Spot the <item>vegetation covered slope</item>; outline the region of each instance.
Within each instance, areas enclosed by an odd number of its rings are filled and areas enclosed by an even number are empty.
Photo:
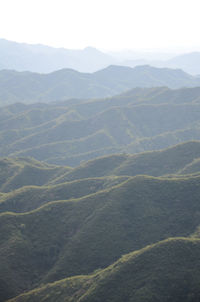
[[[171,88],[192,87],[199,86],[200,82],[199,77],[194,77],[180,70],[176,70],[163,68],[158,68],[147,66],[141,66],[134,68],[119,66],[110,66],[102,70],[92,73],[81,73],[72,69],[63,69],[47,74],[41,74],[24,71],[25,72],[19,72],[12,70],[0,70],[0,104],[1,106],[18,102],[23,102],[28,104],[40,101],[51,102],[51,101],[64,100],[68,98],[93,98],[111,96],[129,89],[136,87],[148,87],[167,86]]]
[[[200,298],[200,290],[199,286],[200,278],[200,259],[199,255],[200,243],[198,239],[175,238],[169,239],[147,247],[138,251],[125,255],[112,265],[105,269],[88,276],[81,276],[65,279],[39,288],[8,301],[17,302],[30,302],[45,301],[52,302],[56,301],[61,302],[65,301],[72,302],[80,301],[85,302],[98,302],[102,301],[107,302],[120,302],[124,301],[129,302],[153,302],[157,301],[162,302],[183,302],[198,302]]]
[[[49,202],[44,206],[33,211],[21,214],[5,213],[0,214],[0,249],[1,269],[0,274],[1,294],[1,302],[15,296],[28,289],[71,276],[90,273],[95,270],[110,265],[124,254],[144,247],[148,245],[170,237],[188,236],[196,231],[199,225],[199,215],[200,209],[199,198],[200,194],[199,177],[188,177],[184,179],[163,179],[141,176],[130,178],[118,185],[81,198],[64,201]]]
[[[162,87],[163,88],[136,89],[122,95],[112,98],[97,100],[71,100],[62,102],[58,102],[50,105],[40,104],[29,105],[17,104],[2,108],[0,115],[1,116],[0,127],[0,155],[14,157],[30,156],[49,163],[54,164],[73,166],[79,165],[81,161],[90,159],[105,155],[116,153],[135,153],[152,150],[158,150],[182,142],[190,140],[200,140],[200,134],[199,128],[200,122],[200,105],[199,101],[200,97],[200,89],[196,88],[173,90]]]

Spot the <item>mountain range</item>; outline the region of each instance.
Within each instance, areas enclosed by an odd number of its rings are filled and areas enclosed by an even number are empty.
[[[174,90],[164,87],[156,88],[137,88],[115,97],[102,99],[91,99],[87,100],[75,99],[48,104],[41,103],[29,105],[22,104],[20,103],[1,108],[0,135],[0,156],[21,157],[29,156],[47,163],[73,166],[77,166],[83,161],[105,155],[117,153],[136,153],[146,151],[163,149],[178,143],[190,140],[200,140],[200,134],[199,128],[200,122],[200,88],[186,88]]]
[[[69,69],[64,69],[48,74],[40,74],[29,72],[21,72],[6,70],[0,71],[0,104],[1,106],[19,102],[27,103],[28,104],[38,102],[48,102],[64,100],[71,98],[96,98],[112,96],[133,88],[140,87],[151,87],[166,86],[170,88],[195,87],[200,85],[200,77],[194,77],[180,70],[176,70],[161,68],[156,68],[148,66],[139,66],[134,68],[119,66],[110,66],[94,73],[82,73]]]
[[[198,74],[198,53],[169,58],[163,54],[152,63],[157,67],[146,65],[132,68],[121,66],[116,55],[107,54],[91,47],[83,50],[57,49],[41,45],[29,45],[0,40],[0,76],[0,283],[0,302],[172,302],[200,302],[200,296],[200,127],[200,76],[193,76],[179,69],[160,68],[165,61],[171,67],[183,67],[193,74]],[[147,64],[146,58],[137,58],[137,63],[130,58],[124,65]]]

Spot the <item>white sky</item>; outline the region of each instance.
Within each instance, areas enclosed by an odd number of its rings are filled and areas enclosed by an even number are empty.
[[[57,47],[74,48],[83,48],[87,46],[91,46],[103,49],[151,49],[155,48],[162,49],[200,49],[200,41],[199,37],[200,23],[200,0],[89,0],[0,0],[0,38],[21,42],[32,43],[39,43]]]

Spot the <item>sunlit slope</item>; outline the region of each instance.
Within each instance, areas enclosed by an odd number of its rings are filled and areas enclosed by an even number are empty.
[[[90,159],[105,155],[117,153],[137,153],[152,150],[158,150],[183,142],[190,140],[200,140],[200,88],[188,88],[173,90],[163,87],[159,88],[138,88],[116,97],[104,99],[90,100],[70,100],[56,103],[49,105],[41,104],[27,105],[17,104],[6,107],[1,110],[0,133],[0,156],[20,157],[29,156],[33,157],[38,160],[42,160],[51,164],[74,166],[78,166],[82,160],[86,161]]]
[[[196,231],[200,223],[199,216],[200,207],[199,200],[200,192],[199,177],[180,179],[163,179],[142,176],[131,178],[115,187],[110,188],[82,198],[63,201],[52,202],[34,211],[22,214],[6,213],[0,215],[0,253],[1,265],[0,278],[2,301],[19,294],[23,291],[41,284],[58,280],[70,276],[90,273],[94,270],[108,266],[124,254],[144,247],[149,244],[171,237],[188,236]]]
[[[199,287],[200,277],[200,259],[199,255],[200,243],[198,239],[175,238],[169,239],[147,247],[138,251],[125,255],[112,265],[105,269],[88,276],[81,276],[65,279],[36,289],[9,301],[16,302],[30,302],[45,301],[52,302],[56,301],[61,302],[65,301],[72,302],[80,301],[87,302],[111,301],[116,302],[126,301],[147,302],[153,302],[157,301],[162,302],[169,302],[173,301],[178,302],[198,302],[200,298],[200,291]]]

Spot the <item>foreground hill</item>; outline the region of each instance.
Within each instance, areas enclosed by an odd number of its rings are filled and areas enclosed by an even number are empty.
[[[199,182],[199,177],[191,177],[175,179],[162,179],[144,176],[136,176],[113,186],[81,198],[50,202],[36,210],[20,214],[12,213],[0,213],[0,261],[1,269],[0,273],[1,301],[4,301],[21,293],[25,290],[64,278],[82,274],[90,274],[95,270],[109,265],[125,254],[142,248],[148,245],[170,237],[182,236],[187,237],[197,232],[199,225],[199,213],[200,209],[199,200],[200,189]],[[57,190],[50,193],[56,195]]]
[[[56,301],[61,302],[66,301],[73,302],[77,301],[90,302],[108,301],[119,302],[124,301],[129,302],[133,301],[140,302],[153,302],[157,301],[162,302],[183,302],[198,302],[200,298],[200,291],[199,287],[200,277],[200,273],[199,269],[200,265],[199,251],[200,247],[200,240],[179,238],[169,239],[124,256],[112,265],[105,269],[88,276],[80,276],[59,281],[34,290],[9,301],[16,302],[28,302],[45,301],[52,302]]]
[[[36,104],[30,105],[16,104],[1,108],[0,119],[0,156],[19,157],[25,157],[30,156],[38,160],[42,160],[48,163],[72,166],[78,166],[81,161],[90,159],[105,155],[117,153],[135,153],[153,150],[159,150],[178,143],[190,140],[200,140],[200,134],[199,128],[200,122],[200,88],[188,88],[173,90],[163,87],[157,88],[137,88],[118,96],[106,99],[88,100],[74,99],[66,101],[49,104]]]
[[[200,79],[187,74],[180,70],[176,70],[163,68],[158,68],[147,66],[141,66],[133,68],[118,66],[110,66],[94,73],[81,73],[72,69],[63,69],[47,74],[41,74],[29,72],[19,72],[11,70],[4,70],[0,71],[0,104],[1,106],[18,102],[30,103],[41,102],[48,102],[60,100],[64,100],[70,98],[90,98],[105,97],[114,95],[135,87],[148,87],[167,86],[171,88],[191,87],[200,86]]]

